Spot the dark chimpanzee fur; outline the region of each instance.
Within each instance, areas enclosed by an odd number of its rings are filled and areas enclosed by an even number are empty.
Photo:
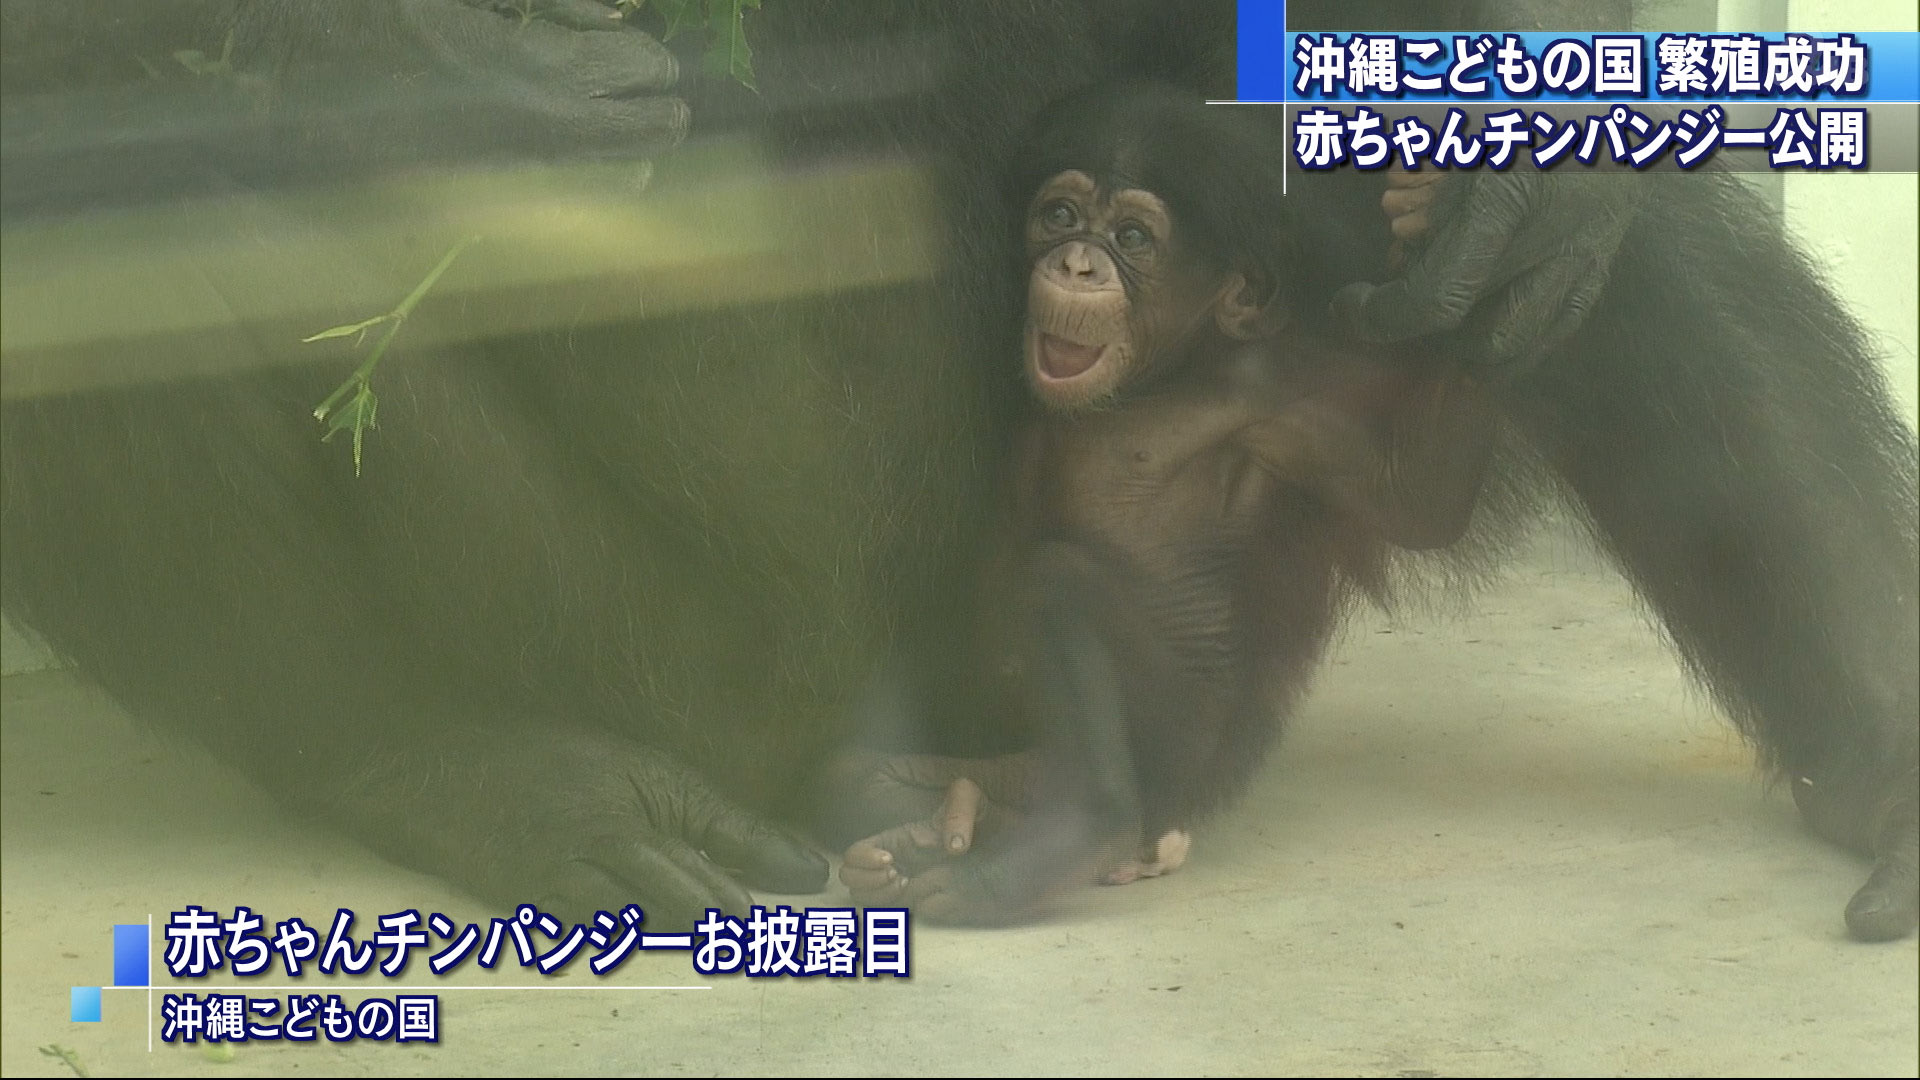
[[[1018,134],[1044,103],[1139,61],[1138,40],[1163,36],[1159,2],[1088,6],[880,0],[785,1],[749,16],[760,94],[721,81],[677,83],[654,38],[599,11],[588,27],[549,21],[581,4],[530,4],[530,19],[464,0],[164,0],[134,5],[27,2],[4,5],[4,225],[310,183],[334,184],[416,166],[659,155],[684,133],[690,107],[703,133],[753,138],[781,170],[887,162],[926,170],[938,216],[900,247],[947,254],[929,278],[642,319],[582,324],[557,335],[505,335],[443,355],[397,351],[382,370],[380,424],[363,477],[317,433],[309,412],[343,377],[338,365],[260,366],[195,379],[139,362],[123,386],[10,393],[0,425],[5,606],[141,718],[190,734],[247,770],[290,806],[496,903],[530,902],[575,916],[638,901],[658,925],[687,925],[707,905],[743,910],[747,885],[799,892],[825,883],[826,861],[774,823],[802,823],[819,797],[821,764],[848,738],[848,703],[902,625],[938,624],[1005,436],[1003,382],[984,361],[1016,310],[1004,287],[996,180]],[[1230,44],[1231,4],[1173,19],[1191,41]],[[202,77],[168,66],[173,49],[221,53],[227,39],[233,77]],[[210,219],[207,249],[252,244],[242,221]],[[26,385],[29,358],[9,351],[9,386]],[[429,299],[414,320],[459,316]]]
[[[911,159],[935,177],[939,271],[921,282],[501,339],[385,368],[376,459],[360,481],[307,418],[342,372],[290,366],[78,392],[9,396],[0,428],[4,603],[141,717],[194,734],[268,783],[279,796],[391,855],[499,902],[533,901],[570,914],[637,900],[661,923],[747,900],[738,882],[800,890],[820,882],[825,864],[771,824],[806,813],[872,659],[898,638],[934,637],[972,588],[965,568],[1018,399],[1005,372],[1019,307],[995,181],[1030,119],[1061,95],[1124,72],[1232,96],[1232,3],[782,0],[751,16],[760,95],[719,83],[684,90],[696,131],[751,131],[783,167],[831,156]],[[1693,662],[1790,777],[1818,827],[1880,859],[1851,919],[1862,936],[1903,934],[1913,926],[1915,700],[1913,456],[1854,325],[1767,219],[1717,179],[1644,177],[1602,191],[1558,176],[1463,177],[1408,285],[1348,304],[1371,334],[1448,331],[1491,364],[1483,380],[1555,463]],[[593,32],[547,19],[570,5],[532,5],[530,21],[457,0],[159,0],[139,4],[10,2],[0,9],[4,222],[484,157],[536,160],[659,151],[687,126],[655,42],[602,18]],[[1294,5],[1296,24],[1481,29],[1572,22],[1525,0],[1378,3]],[[1377,242],[1323,247],[1304,220],[1309,313],[1344,284],[1372,276],[1387,239],[1368,179],[1329,180],[1328,220]],[[217,56],[230,33],[232,78],[174,74],[165,57],[189,47]],[[1315,627],[1310,578],[1273,609]],[[1586,327],[1561,301],[1609,282]],[[214,222],[209,243],[249,244],[242,222]],[[1625,26],[1622,12],[1566,3],[1581,18]],[[961,714],[956,739],[987,725]]]
[[[1875,859],[1873,874],[1847,907],[1847,923],[1857,938],[1906,936],[1915,925],[1920,718],[1914,440],[1894,411],[1867,337],[1773,220],[1734,176],[1650,174],[1644,206],[1625,235],[1604,296],[1571,344],[1501,388],[1507,412],[1554,464],[1598,537],[1662,618],[1684,659],[1783,778],[1816,832]]]
[[[1620,237],[1610,279],[1574,248],[1554,300],[1603,297],[1568,344],[1532,350],[1501,347],[1498,330],[1462,361],[1507,419],[1552,465],[1600,538],[1664,618],[1688,665],[1711,686],[1822,835],[1876,857],[1874,873],[1846,911],[1852,933],[1868,940],[1902,936],[1914,926],[1916,829],[1914,449],[1860,332],[1738,184],[1722,173],[1591,179],[1653,188]],[[1238,789],[1334,625],[1343,584],[1377,579],[1382,540],[1413,547],[1451,540],[1458,528],[1396,534],[1287,467],[1290,451],[1335,472],[1365,467],[1291,444],[1261,446],[1273,416],[1216,384],[1246,347],[1216,336],[1159,368],[1143,365],[1106,413],[1045,422],[1039,462],[1045,525],[1025,535],[1038,570],[1019,582],[1032,599],[1023,664],[1007,666],[1035,689],[1009,695],[1044,734],[1040,761],[985,762],[953,787],[931,821],[900,825],[851,847],[842,875],[862,898],[911,901],[938,915],[977,921],[1017,916],[1085,865],[1106,839],[1144,844],[1118,878],[1177,865],[1192,818]],[[1019,162],[1016,188],[1071,169],[1092,175],[1102,193],[1135,186],[1165,197],[1181,255],[1291,283],[1283,295],[1312,295],[1312,265],[1284,210],[1249,194],[1246,179],[1276,167],[1260,131],[1230,124],[1223,110],[1110,89],[1067,104]],[[1238,478],[1249,457],[1273,473],[1257,532],[1210,488],[1223,482],[1170,478],[1156,431],[1185,435],[1183,467]],[[1386,445],[1388,474],[1407,471],[1403,453],[1438,471],[1407,482],[1430,489],[1453,455],[1484,462],[1484,450],[1448,442],[1483,438],[1494,420],[1471,409],[1408,445]],[[1445,312],[1412,309],[1388,290],[1355,290],[1340,302],[1366,335],[1445,329]],[[1538,178],[1485,176],[1466,192],[1481,223],[1528,210]],[[1260,347],[1342,371],[1353,361],[1281,337]],[[1507,325],[1552,315],[1525,282],[1508,294]],[[1468,255],[1439,243],[1416,257],[1409,281]],[[1463,520],[1445,504],[1477,486],[1442,488],[1416,517]],[[995,796],[1027,816],[989,824],[977,848],[974,826]],[[1332,397],[1337,409],[1366,418],[1378,402]],[[1086,461],[1135,456],[1137,469],[1090,469]],[[1439,335],[1426,347],[1451,353],[1474,339]],[[1047,401],[1060,387],[1037,377],[1035,390]],[[1125,515],[1085,507],[1136,502]]]

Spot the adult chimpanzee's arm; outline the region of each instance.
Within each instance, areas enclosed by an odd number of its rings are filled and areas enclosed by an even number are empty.
[[[753,741],[729,739],[735,703],[711,694],[697,705],[712,737],[679,739],[664,706],[622,680],[672,677],[651,666],[663,640],[691,641],[730,592],[667,540],[641,532],[629,506],[592,497],[595,479],[552,451],[553,442],[476,361],[395,370],[386,389],[381,466],[356,479],[294,418],[334,374],[281,369],[231,378],[9,402],[0,431],[0,515],[6,604],[140,717],[192,732],[212,752],[235,761],[295,811],[338,826],[401,864],[441,876],[495,904],[533,903],[572,920],[638,902],[652,926],[684,928],[707,905],[744,911],[746,886],[796,893],[818,889],[828,872],[824,859],[748,810]],[[113,485],[114,498],[74,498],[75,480]],[[707,746],[736,757],[732,771],[693,756]],[[737,664],[738,649],[724,641],[702,659]]]
[[[1348,287],[1336,303],[1363,335],[1382,341],[1450,329],[1507,414],[1546,452],[1597,533],[1660,616],[1686,660],[1775,769],[1791,778],[1796,800],[1817,832],[1874,856],[1875,869],[1846,911],[1851,933],[1866,940],[1907,936],[1920,920],[1920,709],[1916,709],[1915,463],[1912,432],[1891,408],[1875,351],[1851,315],[1745,188],[1725,173],[1564,176],[1519,171],[1452,177],[1440,184],[1431,239],[1399,283]]]

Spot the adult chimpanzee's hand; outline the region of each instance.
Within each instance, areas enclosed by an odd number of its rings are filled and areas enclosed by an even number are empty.
[[[285,81],[306,110],[324,107],[303,91],[325,89],[346,71],[375,73],[377,92],[345,93],[343,105],[371,123],[373,137],[404,136],[408,141],[390,152],[459,151],[527,156],[631,155],[670,146],[683,135],[689,115],[683,102],[665,95],[679,75],[674,57],[654,38],[612,17],[612,9],[593,0],[544,0],[526,7],[492,0],[375,0],[350,4],[256,5],[270,11],[269,22],[252,15],[240,28],[234,65]]]
[[[1402,187],[1388,193],[1384,206],[1396,220],[1396,235],[1410,244],[1405,275],[1384,285],[1353,283],[1334,298],[1336,314],[1364,341],[1391,342],[1445,332],[1457,333],[1468,361],[1485,378],[1496,380],[1521,375],[1578,329],[1602,294],[1615,253],[1638,208],[1644,186],[1629,175],[1556,173],[1518,169],[1454,174],[1428,189]],[[1418,204],[1424,192],[1433,193],[1430,207]]]
[[[659,42],[592,0],[538,0],[524,16],[515,5],[474,0],[264,0],[246,4],[156,2],[115,9],[116,27],[128,50],[82,92],[8,93],[4,100],[4,201],[10,213],[204,193],[211,186],[242,189],[313,183],[388,169],[502,160],[639,159],[677,144],[690,120],[685,102],[668,94],[679,76],[676,60]],[[66,70],[100,67],[98,37],[55,4],[8,6],[8,36],[21,46],[5,53],[19,80],[60,85]]]
[[[338,802],[331,815],[348,823],[356,835],[405,864],[437,874],[495,904],[533,903],[543,911],[576,921],[638,902],[652,929],[690,928],[708,906],[743,915],[751,903],[746,887],[784,893],[817,892],[827,880],[827,860],[793,836],[733,802],[673,757],[615,735],[556,724],[529,723],[506,730],[472,731],[431,751],[383,750],[350,791],[331,793]]]

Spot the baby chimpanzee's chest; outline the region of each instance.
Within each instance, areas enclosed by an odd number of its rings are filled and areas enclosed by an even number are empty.
[[[1093,542],[1110,549],[1141,554],[1166,554],[1198,544],[1211,547],[1256,522],[1270,495],[1273,481],[1228,431],[1209,438],[1202,432],[1169,430],[1167,425],[1143,425],[1116,414],[1054,425],[1045,436],[1028,445],[1036,456],[1029,464],[1046,530]]]

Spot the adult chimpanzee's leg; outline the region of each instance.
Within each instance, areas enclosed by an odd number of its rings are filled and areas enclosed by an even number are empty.
[[[844,704],[904,613],[923,611],[984,497],[997,426],[992,359],[1018,298],[979,268],[1001,265],[1001,230],[981,230],[1004,142],[1046,100],[1103,72],[1111,54],[1077,11],[1017,3],[985,15],[977,3],[776,4],[752,24],[764,97],[716,79],[702,90],[704,130],[755,133],[784,161],[835,157],[924,170],[931,194],[903,185],[919,229],[850,228],[879,266],[933,266],[930,279],[855,288],[769,260],[699,284],[721,308],[648,316],[646,295],[630,294],[635,323],[580,321],[561,335],[504,337],[446,357],[396,352],[380,371],[381,423],[359,480],[338,441],[322,447],[310,413],[345,374],[337,364],[4,403],[5,604],[129,707],[246,763],[271,789],[386,851],[497,901],[540,900],[576,913],[638,900],[658,922],[745,900],[731,878],[793,891],[819,884],[825,864],[735,808],[795,820],[820,762],[845,739]],[[95,208],[478,160],[541,161],[662,151],[684,132],[687,111],[661,95],[676,70],[651,39],[597,14],[578,40],[542,15],[526,20],[455,0],[331,3],[167,4],[154,25],[96,5],[6,5],[6,224]],[[217,53],[231,29],[233,79],[142,75],[137,51],[191,45]],[[760,271],[805,287],[764,302],[727,294]],[[254,246],[250,223],[218,219],[215,236]],[[841,227],[800,214],[798,230],[837,244]],[[338,158],[360,169],[307,169]]]
[[[1642,175],[1622,180],[1654,187],[1622,244],[1602,301],[1574,342],[1507,387],[1513,409],[1555,461],[1603,539],[1662,617],[1685,658],[1792,788],[1809,821],[1822,835],[1875,857],[1873,874],[1846,910],[1854,937],[1883,940],[1913,931],[1916,905],[1916,762],[1920,760],[1920,709],[1916,703],[1915,447],[1912,435],[1893,413],[1873,352],[1861,330],[1773,220],[1727,175]]]
[[[747,604],[701,557],[616,509],[620,504],[591,490],[606,478],[561,459],[554,439],[531,426],[519,392],[473,359],[453,364],[425,360],[388,380],[381,462],[359,479],[309,433],[287,424],[333,373],[287,372],[9,404],[5,427],[6,576],[22,615],[57,643],[85,649],[90,673],[142,716],[190,728],[213,753],[240,761],[296,808],[331,819],[396,860],[448,877],[499,903],[531,902],[575,918],[627,898],[643,902],[655,923],[682,925],[708,903],[744,904],[746,893],[719,868],[738,870],[746,884],[792,891],[818,887],[825,862],[730,800],[649,732],[666,726],[639,680],[686,687],[655,650],[663,630],[713,663],[732,661],[751,643],[716,637],[714,611]],[[57,600],[14,584],[78,564]],[[683,701],[694,716],[733,715],[715,694]],[[111,500],[76,500],[59,487],[114,491]],[[609,639],[605,612],[620,612],[626,628]]]

